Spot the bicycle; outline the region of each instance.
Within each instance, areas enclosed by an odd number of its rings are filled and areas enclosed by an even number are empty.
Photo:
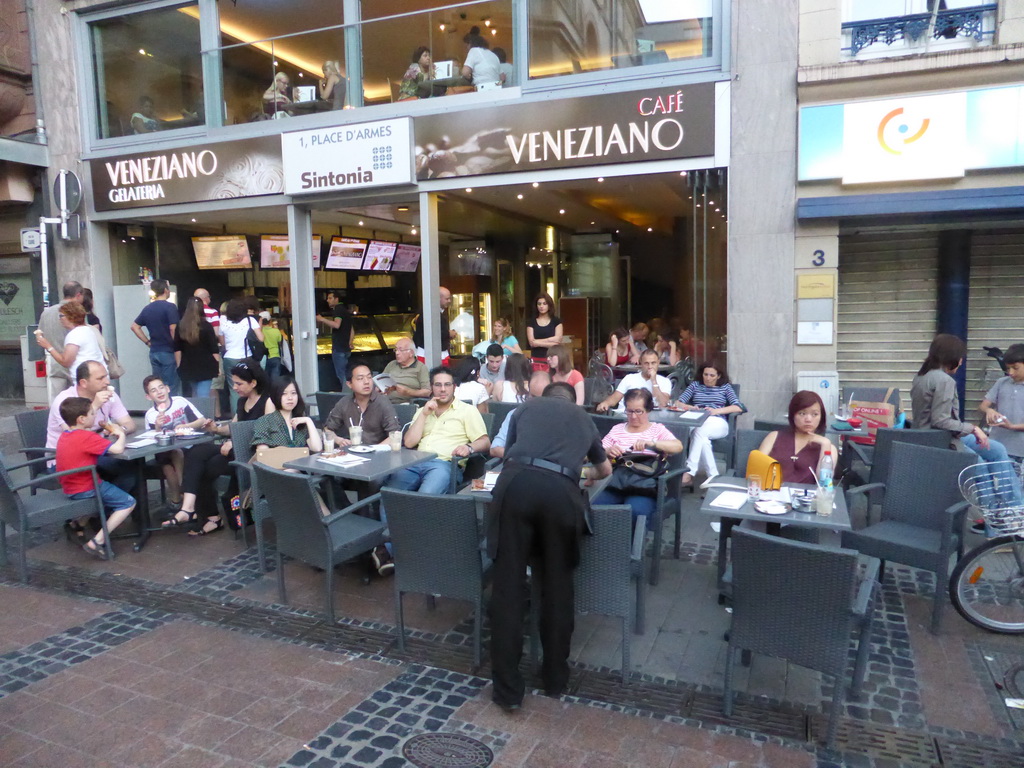
[[[957,611],[969,622],[988,631],[1007,634],[1024,634],[1024,503],[1022,499],[1021,466],[1011,461],[977,463],[963,470],[958,481],[963,498],[984,518],[988,531],[992,537],[960,558],[950,578],[949,589],[951,600]]]

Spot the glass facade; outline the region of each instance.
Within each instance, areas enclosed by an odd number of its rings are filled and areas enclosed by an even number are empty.
[[[147,134],[203,124],[204,120],[200,35],[197,5],[189,5],[178,8],[147,11],[110,18],[90,24],[99,138]]]
[[[204,76],[221,78],[208,84],[211,93],[221,93],[222,107],[211,124],[233,125],[286,117],[297,118],[319,112],[526,85],[522,80],[621,70],[684,62],[679,69],[707,67],[714,60],[712,38],[723,0],[489,0],[454,4],[431,0],[375,0],[361,4],[359,20],[344,19],[343,2],[302,0],[292,3],[259,2],[202,4],[218,13],[214,26],[219,44],[201,49],[199,3],[99,18],[88,25],[95,76],[95,108],[99,139],[140,135],[205,124],[203,55],[208,58]],[[516,18],[527,14],[528,40],[518,40]]]

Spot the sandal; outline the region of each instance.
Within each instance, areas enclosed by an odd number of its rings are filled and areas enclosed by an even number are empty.
[[[219,517],[215,519],[209,517],[204,524],[201,526],[196,527],[189,531],[189,536],[195,537],[208,535],[214,533],[223,529],[224,525],[223,520]],[[208,527],[212,525],[212,528]]]
[[[88,539],[86,530],[77,520],[65,521],[64,528],[65,536],[70,543],[81,545],[85,543]]]
[[[108,557],[105,545],[100,545],[93,539],[91,539],[82,545],[82,549],[91,556],[104,561],[108,560]]]
[[[195,522],[196,518],[196,511],[188,512],[179,509],[172,517],[162,522],[161,527],[167,528],[187,526]],[[179,519],[177,515],[181,513],[188,515],[184,520]]]

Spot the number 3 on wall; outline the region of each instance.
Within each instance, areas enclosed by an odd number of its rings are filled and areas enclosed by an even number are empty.
[[[824,250],[818,249],[813,252],[812,265],[818,267],[823,266],[825,262],[825,254]]]

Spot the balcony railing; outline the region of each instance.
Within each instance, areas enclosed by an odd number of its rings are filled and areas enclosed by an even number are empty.
[[[932,13],[926,12],[896,17],[842,23],[842,32],[850,35],[850,45],[844,50],[855,56],[867,47],[880,43],[890,46],[902,42],[908,52],[917,52],[917,48],[927,40],[932,22]],[[987,4],[964,8],[940,10],[935,17],[935,22],[930,37],[935,40],[972,39],[978,43],[993,39],[997,4]]]

